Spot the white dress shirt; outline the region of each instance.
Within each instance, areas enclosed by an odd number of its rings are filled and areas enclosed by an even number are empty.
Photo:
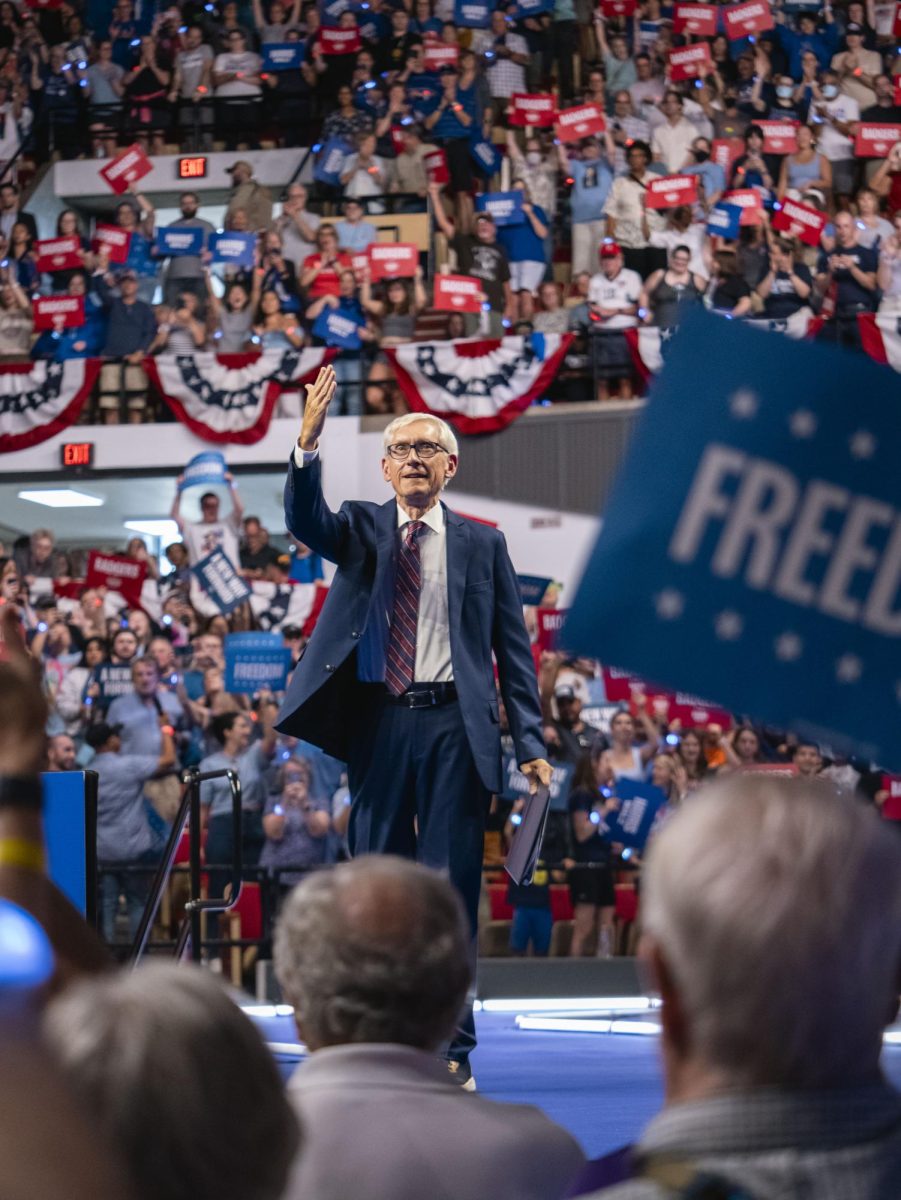
[[[445,510],[438,501],[420,519],[427,528],[419,534],[421,586],[418,616],[415,673],[415,682],[449,682],[453,680],[449,626],[447,571],[447,546]],[[309,465],[318,455],[318,451],[304,451],[295,443],[293,459],[299,470]],[[397,527],[399,532],[412,519],[397,503]],[[392,613],[393,593],[385,596],[387,622],[389,629]],[[379,677],[384,678],[384,663]]]

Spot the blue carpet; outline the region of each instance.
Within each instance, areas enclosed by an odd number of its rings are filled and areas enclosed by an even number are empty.
[[[476,1017],[479,1045],[471,1060],[480,1093],[495,1100],[536,1105],[575,1136],[591,1159],[635,1140],[646,1123],[658,1111],[663,1099],[656,1038],[624,1035],[549,1033],[517,1030],[513,1016],[480,1013]],[[275,1017],[257,1021],[267,1041],[296,1042],[292,1018]],[[888,1078],[901,1089],[901,1047],[888,1047],[882,1057]],[[291,1055],[278,1056],[282,1072],[287,1078],[297,1061]]]

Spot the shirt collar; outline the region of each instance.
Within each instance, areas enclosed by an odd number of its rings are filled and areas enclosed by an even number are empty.
[[[443,532],[445,525],[445,518],[443,505],[439,501],[419,519],[431,529],[439,533]],[[412,520],[397,503],[397,528],[401,529]]]

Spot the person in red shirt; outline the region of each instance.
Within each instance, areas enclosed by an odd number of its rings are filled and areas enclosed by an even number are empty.
[[[300,287],[305,290],[307,301],[330,295],[339,296],[340,292],[339,276],[341,271],[352,269],[351,257],[345,252],[339,251],[337,235],[333,225],[325,223],[319,226],[316,235],[317,252],[306,257],[302,265],[300,277]]]

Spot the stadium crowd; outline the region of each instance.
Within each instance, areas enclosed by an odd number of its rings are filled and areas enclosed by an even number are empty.
[[[229,690],[228,635],[256,630],[278,635],[296,666],[311,633],[326,590],[322,560],[295,542],[280,551],[257,517],[244,514],[236,482],[227,475],[230,500],[206,491],[199,502],[200,520],[185,519],[178,500],[173,509],[183,537],[164,551],[170,571],[163,575],[140,536],[121,547],[101,546],[105,564],[139,564],[145,573],[137,598],[91,580],[88,549],[57,548],[52,530],[38,528],[0,559],[0,603],[17,607],[48,705],[49,769],[91,768],[100,778],[98,853],[104,937],[124,949],[138,928],[165,836],[180,802],[179,772],[186,767],[236,770],[242,785],[244,877],[265,886],[271,913],[300,878],[343,859],[350,804],[345,766],[319,749],[273,729],[283,690]],[[556,769],[554,799],[536,877],[528,887],[503,884],[502,863],[521,817],[525,795],[502,705],[506,785],[491,807],[484,859],[483,953],[606,956],[632,949],[644,848],[621,844],[611,823],[631,784],[650,784],[659,804],[650,840],[687,798],[710,780],[734,773],[757,772],[817,777],[898,819],[898,805],[883,769],[710,707],[695,698],[678,698],[645,681],[629,679],[624,692],[621,674],[554,648],[540,632],[560,599],[551,581],[539,603],[525,606],[540,692],[548,757]],[[232,851],[231,796],[222,778],[201,785],[210,894],[222,894]],[[239,569],[251,594],[225,615],[191,569],[217,548]]]
[[[859,348],[859,315],[897,312],[901,290],[901,232],[894,219],[901,200],[897,41],[891,4],[765,4],[759,25],[735,28],[718,8],[707,36],[693,33],[692,16],[650,0],[591,9],[580,0],[469,7],[446,0],[349,4],[184,4],[157,11],[123,1],[112,11],[100,4],[19,11],[9,4],[0,27],[0,110],[5,116],[0,158],[111,155],[134,143],[151,152],[286,145],[312,146],[312,183],[292,182],[277,199],[241,158],[233,164],[224,229],[258,237],[253,265],[229,266],[211,258],[202,195],[184,192],[173,228],[201,230],[201,252],[166,256],[150,198],[133,188],[120,199],[113,222],[129,235],[125,263],[110,263],[109,247],[78,211],[66,210],[40,240],[76,236],[81,266],[38,271],[35,224],[9,175],[0,189],[1,288],[0,353],[10,358],[104,357],[97,407],[107,421],[161,416],[140,363],[146,354],[288,349],[333,338],[316,319],[332,312],[352,322],[356,344],[339,349],[345,411],[402,411],[403,401],[381,347],[430,338],[572,332],[576,338],[545,399],[631,396],[641,383],[624,331],[647,325],[669,331],[694,303],[737,319],[823,318],[817,336]],[[386,212],[430,214],[418,265],[404,278],[373,280],[366,253]],[[437,276],[451,268],[478,281],[483,312],[461,313],[434,296]],[[84,296],[85,324],[31,329],[37,296]],[[501,192],[515,195],[499,207],[481,199]],[[702,51],[687,71],[678,56]]]

